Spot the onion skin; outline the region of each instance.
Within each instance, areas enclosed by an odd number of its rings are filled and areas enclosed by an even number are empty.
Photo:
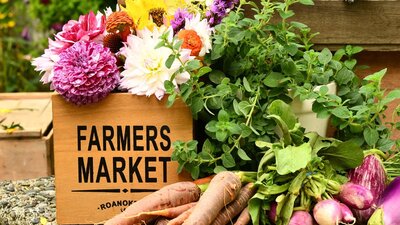
[[[311,215],[308,212],[304,211],[294,211],[292,215],[288,225],[313,225],[313,219]]]
[[[364,157],[363,163],[356,168],[349,171],[348,174],[349,182],[363,186],[371,191],[374,198],[373,205],[377,205],[379,199],[385,188],[387,179],[386,173],[379,156],[372,154]],[[352,209],[353,213],[357,220],[357,223],[361,224],[365,224],[375,210],[373,206],[367,209],[363,210]]]
[[[363,209],[367,209],[371,207],[373,203],[374,199],[374,198],[371,191],[364,187],[360,185],[349,182],[342,185],[341,190],[339,194],[339,200],[344,203],[351,208],[363,210]]]
[[[340,204],[336,201],[331,199],[326,199],[328,200],[323,200],[319,202],[314,206],[313,211],[313,216],[316,221],[319,225],[337,225],[342,220],[342,216]]]

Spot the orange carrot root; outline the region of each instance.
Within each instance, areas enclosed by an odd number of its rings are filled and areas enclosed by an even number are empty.
[[[249,224],[250,220],[251,220],[250,215],[248,209],[248,207],[246,207],[241,213],[234,224],[235,225],[245,225]]]
[[[224,225],[229,223],[230,222],[232,223],[233,218],[234,218],[242,212],[244,208],[248,205],[248,202],[253,195],[255,194],[256,190],[254,187],[253,183],[249,183],[243,187],[240,191],[236,199],[224,208],[221,211],[217,216],[213,222],[212,225]]]
[[[159,219],[158,218],[154,224],[155,225],[167,225],[169,221],[169,219],[161,217]]]
[[[168,218],[174,218],[178,216],[189,209],[195,206],[196,204],[196,202],[193,202],[186,204],[170,208],[159,210],[147,212],[141,212],[135,215],[129,216],[129,218],[142,217],[146,215],[150,216],[160,216]]]
[[[215,175],[214,173],[213,175],[211,175],[207,177],[202,178],[192,181],[196,184],[199,185],[203,184],[210,183],[210,182]]]
[[[192,182],[179,182],[177,183],[171,184],[164,187],[157,191],[152,193],[129,206],[125,211],[115,216],[106,222],[105,225],[128,225],[144,223],[148,224],[147,223],[157,216],[151,215],[143,215],[135,217],[131,217],[143,212],[148,212],[166,209],[166,208],[170,208],[196,201],[200,198],[200,190],[197,185]]]
[[[194,209],[194,207],[192,207],[175,218],[169,221],[167,225],[182,225],[184,222],[190,215]]]
[[[212,223],[223,207],[224,207],[235,199],[241,188],[241,182],[239,177],[235,173],[228,171],[224,171],[217,174],[211,181],[207,189],[200,198],[198,202],[194,208],[191,214],[183,224],[184,225],[208,225]]]

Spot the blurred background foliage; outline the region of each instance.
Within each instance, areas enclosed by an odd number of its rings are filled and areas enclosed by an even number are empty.
[[[103,11],[108,6],[115,8],[117,0],[71,0],[67,1],[53,0],[0,0],[0,92],[18,92],[41,91],[49,91],[49,87],[40,83],[40,77],[39,73],[35,71],[31,65],[31,59],[40,56],[47,47],[48,43],[47,39],[53,37],[53,35],[62,29],[62,25],[71,19],[77,20],[81,14],[86,14],[90,11],[96,12],[99,10]]]

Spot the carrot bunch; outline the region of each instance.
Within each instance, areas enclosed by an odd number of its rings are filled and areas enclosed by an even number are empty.
[[[247,209],[247,204],[250,198],[255,194],[256,190],[251,182],[242,186],[242,182],[239,176],[233,172],[227,171],[219,173],[210,179],[207,189],[202,194],[199,186],[203,185],[207,180],[191,182],[180,182],[169,185],[149,195],[129,206],[126,210],[107,221],[104,225],[136,225],[143,224],[166,225],[221,225],[230,224],[243,225],[248,224],[250,220],[250,216]]]

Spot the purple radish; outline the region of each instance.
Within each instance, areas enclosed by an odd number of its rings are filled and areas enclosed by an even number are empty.
[[[342,185],[341,190],[339,194],[339,200],[344,203],[351,208],[358,209],[362,210],[370,208],[374,201],[374,197],[371,192],[371,191],[364,187],[350,182],[346,183],[347,184]]]
[[[343,222],[347,224],[354,224],[356,222],[356,218],[354,217],[352,212],[348,206],[342,203],[339,203],[341,208],[342,218],[341,222]]]
[[[276,222],[276,216],[277,204],[276,202],[272,202],[270,205],[270,210],[268,212],[268,217],[271,223],[275,224]]]
[[[374,201],[373,205],[376,205],[378,200],[385,188],[387,176],[386,175],[385,169],[379,156],[374,154],[369,155],[365,156],[362,164],[356,168],[349,171],[348,174],[349,182],[360,185],[370,190],[374,197]],[[362,224],[366,224],[375,209],[373,206],[365,210],[361,210],[353,209],[353,213],[356,218],[358,223]]]
[[[341,208],[340,204],[336,201],[331,199],[326,199],[328,200],[323,200],[319,202],[314,206],[313,210],[313,214],[314,218],[319,225],[337,225],[342,219],[342,215]]]
[[[311,215],[308,212],[304,211],[294,211],[292,215],[288,225],[313,225],[313,219]]]

